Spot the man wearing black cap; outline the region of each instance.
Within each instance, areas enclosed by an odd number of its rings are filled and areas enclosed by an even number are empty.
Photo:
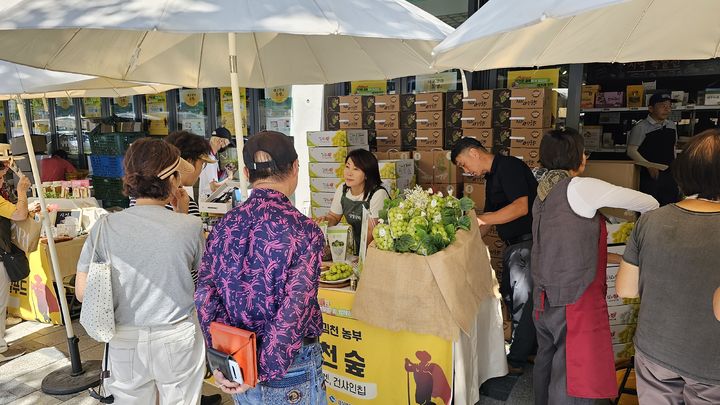
[[[676,123],[668,119],[671,113],[672,99],[667,93],[656,93],[650,99],[648,105],[649,114],[647,118],[638,122],[629,135],[628,142],[627,155],[635,161],[641,167],[639,191],[652,195],[662,206],[679,201],[679,195],[678,188],[668,168],[675,158],[675,151],[677,140]]]

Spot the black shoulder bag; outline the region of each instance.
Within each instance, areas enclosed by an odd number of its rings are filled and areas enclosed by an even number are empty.
[[[3,264],[10,280],[14,282],[22,280],[28,277],[30,270],[29,263],[25,252],[11,242],[11,222],[8,218],[0,217],[0,246]]]

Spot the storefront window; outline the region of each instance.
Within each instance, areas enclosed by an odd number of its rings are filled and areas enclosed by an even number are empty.
[[[112,99],[111,108],[111,114],[121,118],[129,119],[134,120],[136,116],[135,113],[134,97],[117,97]]]
[[[235,130],[233,110],[232,93],[230,87],[224,87],[219,89],[217,104],[218,102],[218,114],[217,121],[221,127],[225,127],[235,136]],[[248,136],[248,107],[247,88],[239,88],[241,111],[241,115],[243,122],[243,135]]]
[[[179,128],[202,136],[206,135],[208,124],[207,107],[204,98],[202,89],[180,89],[177,94],[177,120]]]
[[[10,121],[11,129],[11,136],[14,137],[22,136],[23,134],[20,118],[19,112],[17,108],[17,104],[15,100],[8,100],[8,117]]]
[[[44,135],[48,137],[51,137],[49,115],[49,111],[47,103],[47,99],[34,99],[30,101],[30,106],[32,122],[32,132],[36,135]]]
[[[291,135],[292,105],[292,86],[283,86],[265,89],[265,97],[260,117],[264,117],[264,125],[266,130],[281,132],[289,136]]]
[[[82,101],[82,113],[81,117],[82,121],[82,128],[83,138],[87,138],[88,141],[85,145],[84,153],[91,154],[90,144],[89,143],[89,133],[95,128],[98,123],[97,121],[102,117],[102,102],[101,98],[84,98]]]
[[[58,138],[58,147],[66,151],[69,155],[69,159],[76,167],[80,166],[80,161],[85,160],[80,157],[76,116],[77,114],[76,107],[72,99],[68,98],[59,98],[55,100],[55,125]],[[83,147],[89,149],[89,138],[83,142]]]
[[[143,113],[143,119],[149,121],[148,129],[149,135],[166,135],[169,133],[168,126],[168,118],[167,97],[166,93],[145,95],[146,101],[145,111]]]

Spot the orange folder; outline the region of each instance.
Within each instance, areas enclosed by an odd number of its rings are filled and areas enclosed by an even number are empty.
[[[257,359],[257,341],[255,333],[235,327],[230,326],[215,322],[211,322],[209,330],[211,335],[213,348],[224,353],[230,354],[240,367],[243,375],[244,384],[254,387],[258,384]]]

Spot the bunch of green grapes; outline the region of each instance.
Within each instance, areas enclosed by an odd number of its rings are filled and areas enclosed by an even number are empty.
[[[394,163],[385,163],[380,170],[381,178],[384,178],[391,179],[396,177],[396,168]]]
[[[448,208],[456,209],[460,209],[460,200],[450,195],[449,195],[444,198],[445,202],[444,206]]]
[[[443,198],[437,195],[433,195],[430,199],[427,208],[427,216],[430,221],[436,224],[442,222],[442,209],[444,201]]]
[[[408,230],[412,233],[410,234],[415,234],[417,226],[419,225],[424,228],[426,229],[429,227],[429,223],[427,219],[425,217],[419,216],[413,216],[410,220],[408,224]]]
[[[398,206],[399,207],[394,207],[389,209],[388,212],[388,219],[391,226],[395,223],[399,225],[400,224],[404,222],[405,218],[405,212],[404,208],[402,208]]]
[[[329,271],[321,274],[321,280],[326,281],[335,281],[347,278],[351,276],[353,272],[353,267],[346,263],[333,263],[329,270]]]
[[[347,135],[346,131],[342,130],[336,132],[332,139],[332,145],[339,146],[347,146]]]
[[[450,239],[448,234],[446,230],[442,224],[434,223],[432,226],[431,231],[431,235],[438,236],[440,236],[445,243],[449,243]]]
[[[393,239],[391,235],[390,227],[386,224],[380,223],[374,227],[373,232],[373,236],[376,246],[381,250],[389,251],[393,251],[394,247],[394,243]]]
[[[619,229],[612,234],[613,243],[626,243],[634,227],[634,222],[626,222],[621,225]]]

